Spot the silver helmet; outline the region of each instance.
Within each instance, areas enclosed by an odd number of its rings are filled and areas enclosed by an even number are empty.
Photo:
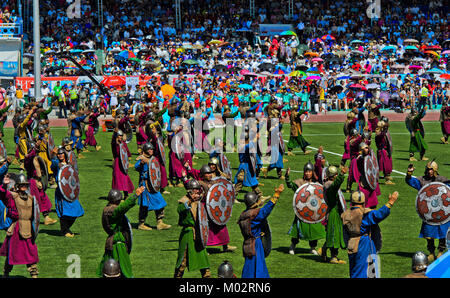
[[[119,202],[121,201],[123,197],[121,192],[120,191],[115,189],[111,189],[108,194],[108,201],[112,203]]]
[[[218,278],[233,278],[233,268],[230,262],[226,260],[218,267]]]
[[[245,194],[244,198],[244,202],[247,208],[249,208],[253,206],[254,204],[258,202],[258,195],[256,193],[252,192],[249,192]]]
[[[428,259],[425,253],[421,251],[419,251],[415,253],[412,258],[412,269],[414,272],[418,272],[423,271],[427,268],[428,264]]]
[[[115,278],[120,276],[121,274],[120,266],[117,260],[110,258],[104,262],[102,270],[103,276],[107,278]]]
[[[309,171],[314,171],[314,166],[309,160],[309,162],[305,164],[304,168],[304,172]]]

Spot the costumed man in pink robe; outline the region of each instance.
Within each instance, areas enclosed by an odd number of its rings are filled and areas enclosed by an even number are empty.
[[[376,181],[376,186],[374,190],[369,187],[365,177],[364,162],[365,157],[370,155],[370,148],[368,144],[362,141],[359,145],[359,149],[360,149],[358,157],[356,159],[356,164],[357,170],[356,175],[356,180],[358,184],[358,190],[364,193],[365,199],[365,208],[376,209],[378,202],[378,197],[381,193],[378,181]]]
[[[359,153],[359,144],[362,142],[363,138],[362,136],[358,134],[358,132],[356,128],[355,128],[351,130],[350,135],[351,136],[349,141],[348,142],[349,155],[350,159],[349,173],[347,181],[347,185],[346,192],[351,192],[351,188],[353,183],[359,181],[355,178],[359,176],[358,171],[358,169],[356,165],[356,159]]]
[[[193,169],[188,163],[184,163],[187,171],[183,171],[183,181],[185,185],[188,181],[187,175],[198,181],[202,185],[203,191],[203,197],[201,203],[206,207],[206,197],[208,193],[209,189],[214,183],[212,179],[215,175],[214,172],[209,165],[203,165],[200,170]],[[226,225],[219,225],[215,223],[208,217],[209,231],[207,243],[207,246],[222,246],[224,252],[231,252],[235,251],[237,247],[229,245],[230,239],[227,227]]]
[[[375,139],[375,141],[377,148],[377,156],[379,168],[379,171],[384,173],[385,184],[389,184],[391,185],[396,184],[392,181],[391,174],[393,169],[392,152],[391,144],[389,143],[387,135],[388,131],[388,123],[383,121],[379,121],[377,126]]]
[[[98,124],[98,118],[101,114],[97,111],[94,111],[89,114],[88,119],[88,127],[85,133],[86,134],[86,138],[84,142],[84,145],[86,149],[87,149],[89,145],[95,147],[96,151],[98,151],[102,148],[98,144],[95,138],[95,128],[94,128],[96,121]]]
[[[123,132],[116,127],[114,130],[112,138],[111,145],[114,160],[113,164],[112,181],[112,188],[124,192],[124,197],[126,198],[128,194],[134,192],[134,186],[128,174],[128,167],[125,169],[122,165],[121,156],[120,152],[121,146],[124,146],[125,141],[123,140],[124,136]],[[125,147],[124,147],[125,153],[123,158],[128,158]]]
[[[14,191],[7,190],[7,185],[10,178],[6,176],[0,189],[2,196],[5,196],[7,210],[7,216],[12,219],[12,223],[6,232],[6,237],[0,249],[0,256],[6,256],[3,274],[3,277],[8,277],[14,265],[26,265],[31,277],[38,278],[38,271],[37,264],[39,261],[37,244],[35,243],[36,235],[36,228],[33,223],[34,217],[34,201],[32,196],[28,193],[29,189],[29,183],[24,174],[20,174],[17,178]]]
[[[190,131],[191,127],[188,119],[182,118],[176,118],[171,124],[172,133],[168,135],[169,155],[169,179],[174,186],[181,187],[185,186],[181,181],[183,177],[182,172],[184,169],[183,165],[187,162],[192,168],[192,142],[192,137]]]
[[[163,148],[164,142],[162,137],[159,133],[157,128],[158,122],[151,121],[148,126],[149,131],[148,132],[148,136],[149,142],[153,145],[154,151],[154,155],[158,160],[160,167],[161,176],[160,187],[160,192],[163,194],[169,194],[171,193],[164,189],[168,186],[168,181],[166,167],[166,159],[165,152],[160,150],[160,144]]]
[[[40,167],[46,165],[41,165],[38,161],[37,149],[40,145],[41,140],[38,138],[36,143],[32,142],[29,142],[28,152],[25,156],[24,162],[24,166],[27,174],[27,178],[29,182],[29,190],[31,195],[36,197],[39,204],[40,211],[44,216],[44,225],[51,225],[57,222],[57,220],[50,218],[49,214],[52,208],[52,204],[49,198],[44,189],[41,179],[45,170]],[[48,173],[48,170],[45,171]]]

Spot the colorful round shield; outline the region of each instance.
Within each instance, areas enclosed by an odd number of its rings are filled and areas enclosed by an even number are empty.
[[[68,164],[69,164],[74,167],[75,170],[78,171],[77,158],[75,155],[76,154],[72,151],[68,151],[67,154],[67,160]]]
[[[225,225],[231,217],[233,205],[235,199],[234,194],[234,190],[231,183],[224,179],[225,180],[219,180],[209,188],[207,195],[206,202],[206,209],[208,213],[209,217],[215,224],[220,225]]]
[[[0,141],[0,156],[5,158],[7,157],[7,153],[6,146],[5,146],[3,141]]]
[[[199,201],[197,208],[197,216],[198,228],[199,236],[202,244],[206,249],[208,239],[209,231],[208,218],[206,209],[203,204]]]
[[[422,220],[426,223],[430,225],[441,225],[447,223],[450,219],[450,187],[443,183],[439,182],[432,182],[422,187],[419,191],[417,195],[415,204],[417,213]]]
[[[219,161],[221,169],[221,171],[230,177],[232,176],[231,165],[227,157],[222,152],[219,157]]]
[[[80,183],[78,173],[70,164],[66,164],[59,170],[58,177],[58,185],[59,189],[65,200],[72,202],[79,198],[80,188]]]
[[[373,190],[375,190],[378,182],[379,176],[379,171],[377,167],[374,163],[374,160],[372,155],[368,155],[364,157],[364,170],[365,182],[366,186]]]
[[[125,145],[122,143],[120,143],[119,148],[119,159],[122,171],[125,173],[128,173],[128,169],[129,165],[128,154]]]
[[[39,204],[37,199],[33,194],[33,219],[32,223],[33,235],[33,240],[36,240],[39,230],[40,218],[40,209]]]
[[[165,158],[166,158],[164,145],[162,137],[158,137],[157,139],[157,143],[159,150],[160,157],[162,162],[162,164],[164,167],[166,162]]]
[[[148,164],[148,179],[150,183],[150,184],[154,191],[159,192],[161,184],[161,174],[160,165],[158,159],[154,156],[153,156],[149,159]]]
[[[295,213],[298,218],[304,222],[309,223],[318,223],[324,220],[327,212],[328,207],[324,198],[324,189],[322,185],[318,183],[307,183],[298,188],[294,195],[293,200],[293,208]]]

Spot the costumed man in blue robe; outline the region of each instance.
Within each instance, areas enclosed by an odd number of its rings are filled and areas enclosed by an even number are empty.
[[[419,236],[419,238],[425,238],[427,241],[427,248],[429,252],[428,260],[431,262],[438,258],[445,252],[446,248],[446,234],[450,226],[450,221],[444,224],[438,225],[432,225],[428,224],[423,220]],[[406,183],[410,186],[414,188],[419,191],[423,187],[430,183],[435,182],[439,182],[444,183],[450,179],[445,177],[438,174],[438,165],[435,161],[431,161],[426,164],[424,176],[417,178],[412,176],[415,168],[411,163],[407,170],[407,174],[405,178]],[[438,250],[438,254],[435,256],[435,239],[439,239]]]
[[[347,249],[348,253],[349,261],[350,278],[380,278],[380,264],[378,252],[381,248],[381,238],[378,225],[380,222],[390,215],[390,210],[398,198],[398,192],[389,195],[389,201],[379,209],[375,210],[364,207],[365,201],[365,197],[363,193],[359,191],[352,192],[351,200],[352,206],[341,214],[344,228],[344,238],[348,239]]]
[[[76,235],[71,232],[70,228],[74,223],[76,219],[84,215],[84,210],[80,203],[78,198],[76,198],[70,202],[64,198],[58,183],[59,179],[59,171],[63,166],[68,164],[67,159],[67,154],[64,148],[61,147],[57,149],[56,157],[52,161],[51,170],[55,173],[56,185],[58,185],[55,191],[55,207],[57,215],[60,220],[61,233],[66,237],[72,238]]]
[[[83,158],[85,157],[80,154],[81,153],[84,147],[82,139],[82,131],[81,124],[85,119],[88,115],[82,115],[81,112],[75,113],[74,112],[76,111],[72,111],[72,113],[68,119],[70,132],[70,138],[73,143],[73,149],[76,149],[77,151],[78,158]]]
[[[271,199],[261,208],[262,202],[254,192],[250,192],[245,195],[244,201],[246,205],[246,210],[241,213],[238,222],[244,239],[243,246],[243,255],[245,259],[242,274],[242,278],[270,278],[265,258],[269,251],[263,247],[263,243],[261,239],[263,233],[267,234],[270,230],[267,220],[268,217],[272,211],[284,189],[284,185],[282,184],[277,188],[275,189],[275,193]]]
[[[142,155],[139,156],[135,165],[135,170],[139,172],[139,186],[145,186],[143,193],[139,196],[138,205],[140,206],[139,211],[139,222],[138,229],[143,230],[152,230],[152,228],[145,225],[145,221],[149,211],[154,210],[156,218],[158,231],[168,229],[172,226],[168,225],[163,222],[164,214],[164,209],[167,205],[167,204],[160,192],[155,190],[151,184],[149,174],[149,162],[154,153],[154,146],[150,143],[145,143],[142,148]]]

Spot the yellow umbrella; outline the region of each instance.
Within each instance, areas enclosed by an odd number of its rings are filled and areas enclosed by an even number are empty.
[[[175,89],[170,85],[168,84],[166,84],[161,87],[161,90],[163,94],[163,98],[165,98],[168,94],[169,98],[170,99],[171,99],[175,93]]]
[[[184,53],[185,51],[185,49],[181,47],[179,48],[177,48],[176,51],[178,53]]]
[[[318,57],[319,55],[320,54],[313,52],[309,52],[309,51],[305,53],[304,52],[303,56],[309,56]]]
[[[299,76],[304,76],[305,74],[304,72],[296,70],[296,71],[291,72],[289,75],[290,76],[296,77]]]
[[[211,40],[208,44],[212,45],[216,44],[220,44],[223,42],[219,40]]]

